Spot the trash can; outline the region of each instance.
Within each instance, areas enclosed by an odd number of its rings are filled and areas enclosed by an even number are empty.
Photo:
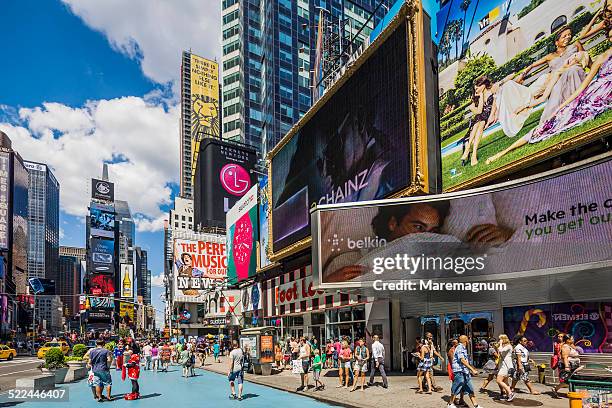
[[[567,394],[569,401],[569,407],[572,408],[582,408],[583,406],[583,399],[588,398],[588,393],[584,392],[585,391],[579,392],[571,392],[571,391],[567,393]]]
[[[568,380],[570,391],[568,394],[570,401],[570,407],[595,406],[608,406],[612,401],[612,377],[602,377],[586,375],[578,376],[576,375]]]

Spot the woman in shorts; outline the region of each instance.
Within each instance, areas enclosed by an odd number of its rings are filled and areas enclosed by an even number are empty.
[[[361,390],[364,391],[365,387],[366,374],[367,370],[367,363],[370,358],[370,354],[367,346],[365,346],[363,337],[358,340],[358,344],[354,351],[354,356],[355,360],[354,367],[355,377],[353,387],[351,390],[351,392],[356,390],[359,376],[361,375]]]
[[[497,363],[499,356],[497,349],[497,345],[494,339],[489,339],[488,344],[487,360],[483,367],[484,372],[487,374],[487,378],[483,382],[482,386],[480,388],[480,393],[485,393],[486,389],[490,382],[496,378],[498,372],[497,367]]]
[[[349,380],[351,367],[352,353],[347,341],[343,341],[341,347],[342,347],[339,354],[339,376],[340,382],[337,388],[346,387],[344,388],[349,388]],[[345,378],[345,382],[343,384],[343,374]]]
[[[501,334],[499,337],[498,349],[499,357],[499,363],[496,381],[499,386],[503,391],[500,397],[501,400],[506,400],[510,403],[514,398],[514,392],[513,394],[510,387],[507,383],[508,378],[514,376],[515,369],[513,359],[513,347],[507,335]]]
[[[433,363],[432,353],[429,347],[429,343],[425,340],[423,340],[420,348],[419,363],[417,367],[417,376],[418,390],[415,392],[421,394],[424,392],[423,387],[423,377],[426,380],[428,389],[427,394],[432,394],[431,370]]]

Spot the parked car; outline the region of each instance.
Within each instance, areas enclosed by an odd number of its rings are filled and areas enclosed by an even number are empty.
[[[38,359],[43,359],[45,356],[46,352],[52,348],[60,348],[63,354],[66,355],[68,354],[70,350],[70,346],[64,341],[60,341],[56,342],[50,342],[44,343],[42,347],[38,350],[37,355]]]
[[[13,348],[11,348],[6,345],[0,345],[0,359],[6,359],[10,361],[11,360],[17,356],[17,351]]]

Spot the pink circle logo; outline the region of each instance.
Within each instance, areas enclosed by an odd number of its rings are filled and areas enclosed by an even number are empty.
[[[230,194],[237,196],[243,196],[251,186],[251,182],[249,174],[244,168],[237,164],[231,163],[232,164],[227,164],[221,169],[220,176],[220,180],[223,187]]]

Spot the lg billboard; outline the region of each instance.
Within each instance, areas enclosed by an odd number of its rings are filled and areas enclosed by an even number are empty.
[[[194,212],[195,224],[204,227],[226,227],[226,214],[229,210],[257,181],[256,175],[251,173],[255,166],[257,158],[255,150],[241,145],[224,142],[217,139],[203,139],[200,144],[200,151],[198,155],[194,189]]]

